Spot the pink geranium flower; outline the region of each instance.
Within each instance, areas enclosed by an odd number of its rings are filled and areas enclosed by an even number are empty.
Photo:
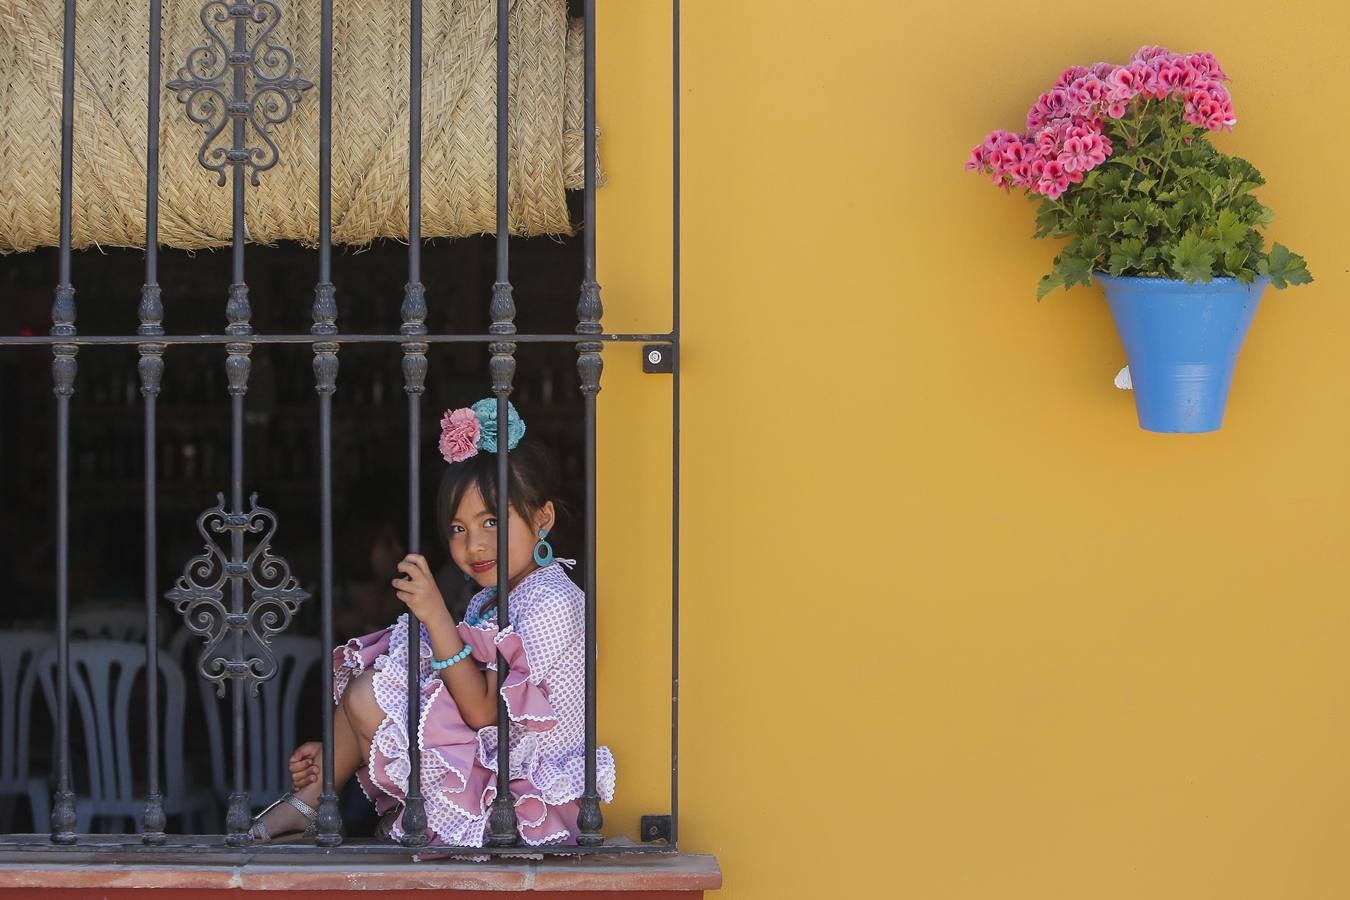
[[[1226,75],[1216,59],[1211,53],[1201,52],[1188,55],[1185,59],[1185,63],[1210,79],[1217,80],[1228,80]]]
[[[1158,83],[1165,88],[1168,93],[1178,93],[1194,85],[1199,76],[1195,69],[1179,64],[1169,64],[1158,71]]]
[[[1268,255],[1262,248],[1258,230],[1266,219],[1264,207],[1254,206],[1248,192],[1263,180],[1249,164],[1223,153],[1206,139],[1206,132],[1231,128],[1237,121],[1225,73],[1210,53],[1178,54],[1159,46],[1143,46],[1124,64],[1099,63],[1065,68],[1027,111],[1024,132],[992,131],[970,152],[965,165],[1007,191],[1017,187],[1038,203],[1036,237],[1069,241],[1037,288],[1038,298],[1057,289],[1089,284],[1104,273],[1196,282],[1222,276],[1250,283],[1263,274],[1277,287],[1311,281],[1304,258],[1277,243]],[[1237,255],[1226,248],[1240,245]]]
[[[1096,106],[1104,100],[1107,94],[1107,85],[1095,75],[1088,74],[1072,83],[1068,90],[1070,98],[1071,111],[1075,118],[1081,118],[1090,115]]]
[[[1055,160],[1044,164],[1040,179],[1037,184],[1037,190],[1052,200],[1058,199],[1068,188],[1070,181],[1062,165]]]
[[[1167,49],[1161,46],[1147,45],[1138,50],[1132,57],[1132,61],[1151,61],[1160,57],[1170,57],[1174,55]]]
[[[1116,127],[1111,121],[1126,118],[1144,101],[1179,102],[1184,121],[1210,131],[1231,128],[1236,121],[1230,96],[1221,82],[1227,79],[1213,55],[1206,53],[1182,55],[1156,45],[1141,47],[1124,66],[1101,61],[1091,66],[1072,66],[1063,70],[1053,86],[1039,97],[1026,116],[1026,131],[1019,134],[999,129],[989,133],[982,145],[972,150],[965,168],[987,174],[992,182],[1006,189],[1016,186],[1055,199],[1112,155],[1112,144],[1106,132]]]
[[[1075,135],[1066,139],[1063,146],[1063,151],[1058,158],[1065,171],[1072,174],[1086,172],[1105,161],[1107,155],[1105,146],[1101,135],[1081,129],[1072,129],[1076,131],[1085,131],[1080,135]]]
[[[1028,129],[1035,129],[1048,122],[1064,117],[1069,114],[1070,97],[1069,93],[1065,88],[1057,87],[1042,95],[1028,113],[1027,122]]]
[[[1083,66],[1073,66],[1063,71],[1053,87],[1057,88],[1066,88],[1079,79],[1088,74],[1088,69]]]

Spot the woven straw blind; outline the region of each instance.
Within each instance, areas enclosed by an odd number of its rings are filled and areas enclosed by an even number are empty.
[[[333,238],[336,243],[363,244],[382,237],[406,237],[408,210],[408,3],[398,0],[334,3]],[[148,0],[84,0],[78,6],[73,205],[73,246],[144,246]],[[495,232],[496,0],[425,0],[423,20],[423,236],[448,237]],[[571,234],[564,191],[583,187],[583,35],[580,21],[568,21],[565,0],[515,0],[511,15],[510,232],[517,235]],[[0,254],[58,244],[63,0],[0,0]],[[283,14],[273,40],[294,51],[297,71],[316,85],[304,94],[290,119],[271,128],[280,161],[245,192],[249,241],[318,240],[319,1],[278,0]],[[161,102],[160,238],[168,247],[201,248],[228,245],[231,233],[231,192],[196,160],[206,129],[189,121],[175,95],[165,88]],[[163,0],[163,84],[173,79],[191,49],[204,43],[200,0]]]

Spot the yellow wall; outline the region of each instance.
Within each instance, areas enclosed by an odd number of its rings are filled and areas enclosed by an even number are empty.
[[[684,427],[682,847],[718,855],[729,897],[1174,898],[1343,898],[1350,894],[1350,581],[1347,565],[1350,438],[1350,235],[1344,162],[1350,89],[1350,12],[1342,2],[1194,4],[1139,0],[1124,7],[874,1],[688,0],[684,3]],[[1143,43],[1214,52],[1231,76],[1240,125],[1215,143],[1256,163],[1271,182],[1260,194],[1279,214],[1269,236],[1306,254],[1318,283],[1267,297],[1241,357],[1224,430],[1212,435],[1164,437],[1138,429],[1130,396],[1110,386],[1125,358],[1097,289],[1034,300],[1034,286],[1057,248],[1031,239],[1033,208],[961,169],[967,151],[992,127],[1017,127],[1030,102],[1069,64],[1124,60]],[[608,810],[611,830],[633,832],[638,814],[667,809],[669,380],[641,374],[635,347],[609,349],[602,402],[602,735],[619,753],[620,800]],[[601,193],[599,248],[608,329],[665,329],[669,320],[669,20],[667,0],[600,0],[600,120],[609,184]]]

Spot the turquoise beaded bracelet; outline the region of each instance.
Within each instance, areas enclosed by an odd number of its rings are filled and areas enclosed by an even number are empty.
[[[431,667],[435,670],[443,670],[467,658],[471,653],[471,647],[466,643],[459,652],[449,658],[441,660],[431,660]]]

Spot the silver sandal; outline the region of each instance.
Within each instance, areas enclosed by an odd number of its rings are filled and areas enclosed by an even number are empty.
[[[270,843],[274,840],[262,818],[279,804],[286,803],[301,813],[308,823],[302,832],[293,831],[283,832],[282,836],[299,833],[302,837],[312,837],[317,833],[316,820],[318,811],[290,792],[286,792],[254,817],[247,834],[254,843]]]

